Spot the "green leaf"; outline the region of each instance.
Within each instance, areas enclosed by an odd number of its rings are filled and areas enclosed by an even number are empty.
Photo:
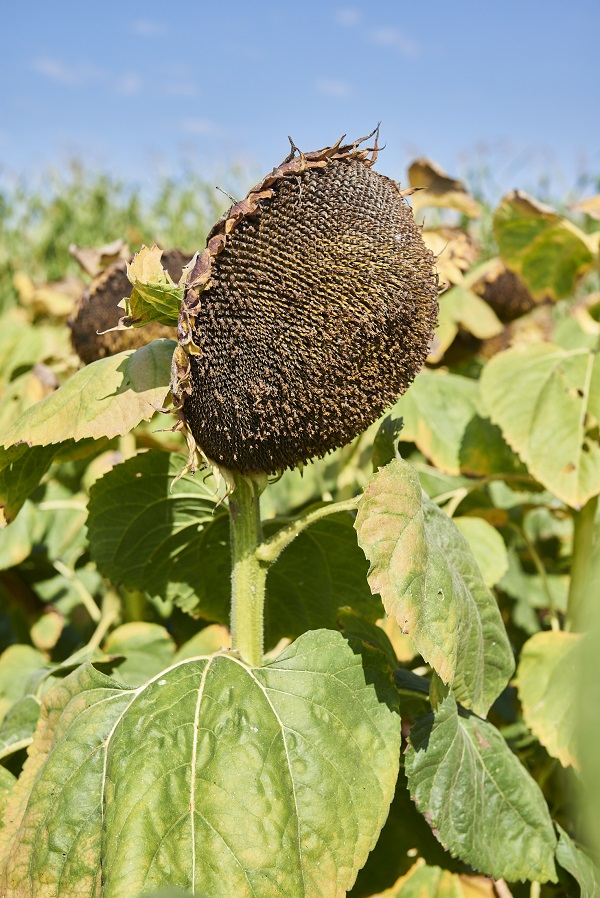
[[[428,360],[433,363],[441,361],[446,351],[454,340],[460,327],[479,339],[488,339],[501,333],[504,327],[491,307],[479,296],[472,290],[459,284],[441,294],[439,302],[439,318],[431,351]]]
[[[28,745],[33,737],[40,713],[40,701],[31,694],[20,699],[11,707],[0,725],[0,759],[1,759]]]
[[[144,247],[134,257],[133,262],[127,265],[127,276],[133,287],[131,297],[124,300],[123,306],[128,314],[124,323],[138,327],[154,321],[169,326],[177,326],[180,309],[184,293],[184,287],[175,285],[169,274],[161,265],[162,250],[156,244],[152,248]]]
[[[229,622],[231,565],[229,539],[229,520],[224,508],[215,510],[215,494],[199,477],[184,476],[168,490],[184,463],[184,457],[149,451],[116,467],[95,483],[90,492],[88,527],[91,553],[102,572],[110,579],[172,601],[188,613],[224,624]],[[265,615],[266,645],[273,646],[284,636],[293,638],[310,629],[337,627],[337,609],[349,605],[372,622],[384,615],[381,603],[372,597],[366,578],[368,566],[358,546],[350,514],[337,514],[317,522],[303,532],[283,551],[267,577]],[[269,522],[264,526],[266,536],[278,529],[281,522]]]
[[[34,536],[32,532],[36,516],[34,507],[31,502],[26,501],[23,509],[15,522],[9,527],[0,528],[0,570],[6,570],[19,564],[30,556],[33,546]]]
[[[385,656],[390,667],[393,671],[398,665],[398,660],[390,639],[381,627],[366,618],[352,608],[346,607],[339,610],[337,617],[337,627],[343,633],[359,639],[368,645],[381,651]]]
[[[459,454],[460,471],[472,477],[487,477],[491,475],[505,475],[509,480],[517,475],[526,485],[528,473],[527,469],[520,459],[510,448],[506,442],[499,427],[486,418],[476,415],[468,422],[462,437]]]
[[[438,706],[437,710],[417,720],[411,729],[410,744],[405,763],[411,795],[446,848],[476,869],[492,877],[514,880],[556,881],[554,853],[557,841],[546,803],[539,787],[509,748],[501,734],[491,724],[472,715],[459,713],[454,697],[450,693]]]
[[[225,564],[218,568],[225,581],[221,594],[213,594],[208,569],[216,560],[206,540],[209,534],[222,517],[228,539],[228,519],[224,509],[215,512],[216,495],[201,477],[185,476],[174,482],[186,461],[183,456],[150,451],[139,455],[113,468],[93,485],[90,492],[88,527],[90,551],[100,570],[114,582],[146,591],[151,595],[173,600],[185,610],[224,623],[228,621],[229,598],[229,558],[225,555]]]
[[[508,569],[508,559],[506,547],[500,533],[483,518],[471,516],[453,518],[454,524],[466,539],[473,554],[486,586],[490,588],[496,585],[501,579]]]
[[[482,399],[492,420],[500,426],[508,443],[519,454],[533,476],[565,503],[573,507],[580,507],[592,496],[600,493],[600,365],[597,355],[586,350],[562,350],[549,343],[514,347],[497,355],[484,369],[480,383]]]
[[[573,292],[579,277],[593,264],[594,258],[589,238],[573,224],[548,207],[537,202],[526,194],[519,191],[513,191],[504,197],[494,216],[494,234],[501,256],[507,265],[521,277],[534,297],[539,299],[547,296],[558,299],[570,296]]]
[[[4,827],[6,818],[5,817],[5,810],[8,799],[16,783],[16,777],[6,768],[0,765],[0,830]]]
[[[405,874],[413,867],[416,858],[422,858],[429,864],[436,864],[450,870],[460,870],[463,865],[451,857],[436,838],[422,814],[420,814],[410,796],[406,776],[401,767],[395,793],[388,817],[378,840],[365,865],[359,873],[354,887],[349,894],[349,898],[369,898],[382,891],[399,877]]]
[[[24,444],[6,449],[0,448],[0,526],[12,522],[26,500],[37,487],[45,473],[49,468],[57,451],[57,447],[39,447],[29,448]]]
[[[231,638],[229,630],[225,627],[219,624],[213,624],[205,627],[184,643],[177,651],[174,657],[174,661],[179,661],[198,656],[216,653],[225,648],[231,648]]]
[[[165,628],[157,624],[140,621],[135,621],[123,625],[113,630],[103,644],[103,651],[109,655],[123,655],[126,659],[114,670],[113,677],[126,685],[136,686],[140,685],[159,673],[174,661],[175,643]]]
[[[548,631],[535,634],[523,645],[517,673],[517,684],[525,722],[533,733],[552,756],[558,758],[563,766],[578,766],[575,751],[575,730],[579,689],[579,657],[581,634]]]
[[[586,853],[576,845],[560,825],[555,824],[559,835],[556,857],[557,863],[573,876],[579,885],[581,898],[600,898],[600,872]]]
[[[0,444],[6,447],[23,442],[31,446],[45,446],[73,439],[112,437],[125,434],[142,421],[148,421],[163,404],[169,388],[174,340],[158,340],[135,351],[131,350],[98,360],[75,373],[56,391],[26,411],[0,439]]]
[[[403,442],[414,442],[421,451],[436,467],[449,474],[459,474],[461,469],[460,462],[461,445],[467,426],[476,413],[478,398],[478,384],[473,379],[452,374],[423,372],[415,380],[411,388],[397,403],[392,412],[392,416],[402,416],[404,425],[399,437]]]
[[[4,718],[10,707],[24,695],[27,682],[31,674],[47,664],[45,657],[33,647],[28,645],[11,645],[0,656],[0,721]]]
[[[380,593],[386,611],[394,616],[403,632],[410,635],[416,648],[446,684],[451,684],[459,700],[483,716],[505,686],[514,668],[513,656],[496,602],[486,586],[466,540],[447,516],[422,493],[416,473],[406,462],[395,460],[373,477],[360,500],[356,521],[359,543],[370,562],[369,582],[373,593]]]
[[[35,892],[36,898],[95,894],[101,883],[103,898],[127,898],[168,885],[215,897],[270,898],[274,893],[305,898],[336,898],[349,889],[375,842],[388,813],[398,771],[400,729],[396,701],[387,666],[380,652],[365,651],[331,630],[306,633],[266,668],[249,669],[230,653],[179,663],[136,690],[125,689],[90,666],[79,669],[45,696],[43,716],[4,835],[7,898]]]
[[[373,452],[372,463],[374,471],[386,465],[394,458],[399,458],[398,445],[401,432],[404,426],[404,422],[402,418],[396,418],[392,415],[388,415],[382,422],[376,434],[373,444]]]
[[[384,610],[380,600],[372,595],[367,581],[368,565],[356,539],[353,516],[348,513],[338,513],[317,521],[301,532],[281,554],[268,573],[266,585],[265,625],[267,645],[273,645],[283,636],[294,638],[307,630],[325,627],[332,629],[338,628],[338,610],[348,606],[368,621],[374,622],[384,616]],[[279,528],[275,525],[266,525],[265,536]]]

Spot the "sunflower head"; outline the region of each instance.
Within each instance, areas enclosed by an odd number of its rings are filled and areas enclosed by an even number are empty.
[[[437,318],[437,277],[432,256],[396,182],[372,170],[378,149],[360,149],[361,140],[351,145],[338,144],[307,154],[292,147],[292,153],[220,219],[210,232],[205,250],[188,271],[186,292],[179,320],[179,346],[174,359],[173,393],[191,440],[212,463],[245,474],[276,473],[345,445],[381,415],[411,383],[426,357]]]

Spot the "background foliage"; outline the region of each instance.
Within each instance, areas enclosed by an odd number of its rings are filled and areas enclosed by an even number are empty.
[[[89,278],[77,265],[68,247],[96,247],[120,237],[136,250],[142,242],[194,253],[226,202],[198,177],[163,185],[151,203],[110,178],[91,179],[79,168],[38,196],[21,188],[0,198],[0,381],[2,386],[0,496],[5,527],[0,534],[0,808],[7,809],[0,835],[1,870],[25,892],[26,868],[46,872],[37,894],[59,895],[61,876],[76,895],[95,894],[95,855],[104,837],[109,859],[103,895],[137,895],[162,874],[185,888],[188,859],[178,856],[177,838],[167,841],[170,866],[135,883],[116,847],[121,824],[135,810],[123,782],[135,782],[136,765],[130,761],[143,717],[149,734],[158,733],[157,764],[139,822],[139,845],[167,837],[151,827],[188,787],[175,759],[192,750],[188,736],[168,738],[171,695],[179,701],[181,672],[208,679],[218,743],[205,746],[217,783],[219,750],[232,771],[221,800],[206,782],[207,832],[235,808],[239,819],[228,823],[232,855],[242,863],[250,839],[266,870],[273,864],[268,834],[254,832],[247,796],[285,831],[287,785],[278,783],[281,721],[290,720],[313,751],[311,769],[291,766],[293,791],[330,793],[293,811],[314,834],[287,847],[307,867],[299,881],[293,866],[277,885],[286,894],[344,894],[364,896],[507,894],[598,895],[592,859],[600,848],[599,692],[600,548],[596,511],[600,484],[600,321],[598,204],[559,212],[515,191],[493,209],[422,159],[408,174],[428,188],[414,195],[415,212],[427,222],[423,237],[440,258],[440,323],[427,366],[390,413],[351,445],[270,485],[263,497],[266,535],[315,504],[361,496],[357,518],[343,511],[314,523],[284,549],[267,577],[266,636],[269,665],[251,677],[235,669],[248,711],[246,718],[219,711],[236,662],[191,660],[229,645],[229,528],[221,487],[210,477],[173,479],[184,465],[184,443],[146,403],[158,409],[167,398],[172,343],[162,341],[82,368],[69,343],[66,319]],[[344,753],[319,743],[323,714],[356,736],[355,751],[331,774]],[[206,893],[246,894],[248,883],[225,863],[202,882]],[[54,869],[36,833],[51,812],[55,838],[72,846]],[[111,744],[109,780],[117,791],[99,800],[97,758]],[[375,705],[355,675],[361,651],[379,697]],[[327,668],[345,676],[343,703],[328,692]],[[274,795],[255,795],[256,770],[268,771]],[[402,725],[400,774],[392,720],[399,704]],[[287,707],[275,698],[289,679],[295,697]],[[378,722],[379,745],[364,733],[364,719]],[[442,584],[433,603],[420,578]],[[258,731],[271,733],[274,754],[265,753]],[[94,829],[94,815],[105,800],[110,812]],[[161,778],[165,757],[172,759],[168,789]],[[242,731],[247,749],[232,763]],[[249,887],[271,895],[262,879]],[[382,671],[394,669],[394,690]]]

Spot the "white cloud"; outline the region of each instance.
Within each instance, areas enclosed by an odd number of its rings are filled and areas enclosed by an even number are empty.
[[[32,61],[32,66],[34,70],[48,79],[64,85],[73,86],[80,86],[91,81],[100,81],[105,79],[106,75],[102,70],[88,65],[80,65],[70,66],[56,59],[48,57],[38,57]]]
[[[182,82],[174,82],[163,84],[161,89],[163,95],[174,97],[189,98],[195,97],[198,93],[198,89],[196,85],[190,82],[180,81]]]
[[[336,22],[341,25],[347,27],[353,27],[359,24],[361,20],[361,15],[359,11],[353,8],[341,8],[335,12],[334,17]]]
[[[203,135],[216,134],[219,130],[218,126],[213,121],[203,118],[189,118],[181,122],[181,130],[189,134]]]
[[[384,26],[370,30],[369,37],[371,42],[397,50],[404,56],[408,58],[415,58],[419,53],[419,46],[415,41],[398,28],[388,26]]]
[[[319,79],[315,84],[315,88],[317,92],[325,96],[336,99],[343,99],[348,98],[351,94],[351,89],[349,84],[343,80],[329,79]]]
[[[166,30],[164,25],[159,21],[148,19],[139,19],[132,22],[131,29],[135,35],[146,37],[153,37],[162,35]]]
[[[142,80],[140,76],[134,73],[127,73],[119,78],[116,83],[115,88],[118,93],[123,95],[132,97],[138,95],[142,88]]]

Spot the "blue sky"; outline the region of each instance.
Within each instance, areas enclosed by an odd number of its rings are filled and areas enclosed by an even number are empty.
[[[456,176],[487,163],[492,171],[491,188],[532,187],[540,173],[548,174],[559,196],[573,187],[581,171],[600,176],[600,109],[598,51],[600,3],[586,0],[567,2],[458,0],[426,3],[307,0],[300,2],[180,2],[54,2],[6,3],[2,31],[0,118],[0,176],[35,175],[76,155],[91,167],[148,185],[157,174],[179,175],[187,163],[213,179],[233,162],[246,162],[257,177],[274,167],[288,152],[287,134],[306,151],[332,143],[344,132],[354,138],[369,132],[380,119],[387,148],[377,167],[403,182],[407,163],[417,155],[428,155]]]

